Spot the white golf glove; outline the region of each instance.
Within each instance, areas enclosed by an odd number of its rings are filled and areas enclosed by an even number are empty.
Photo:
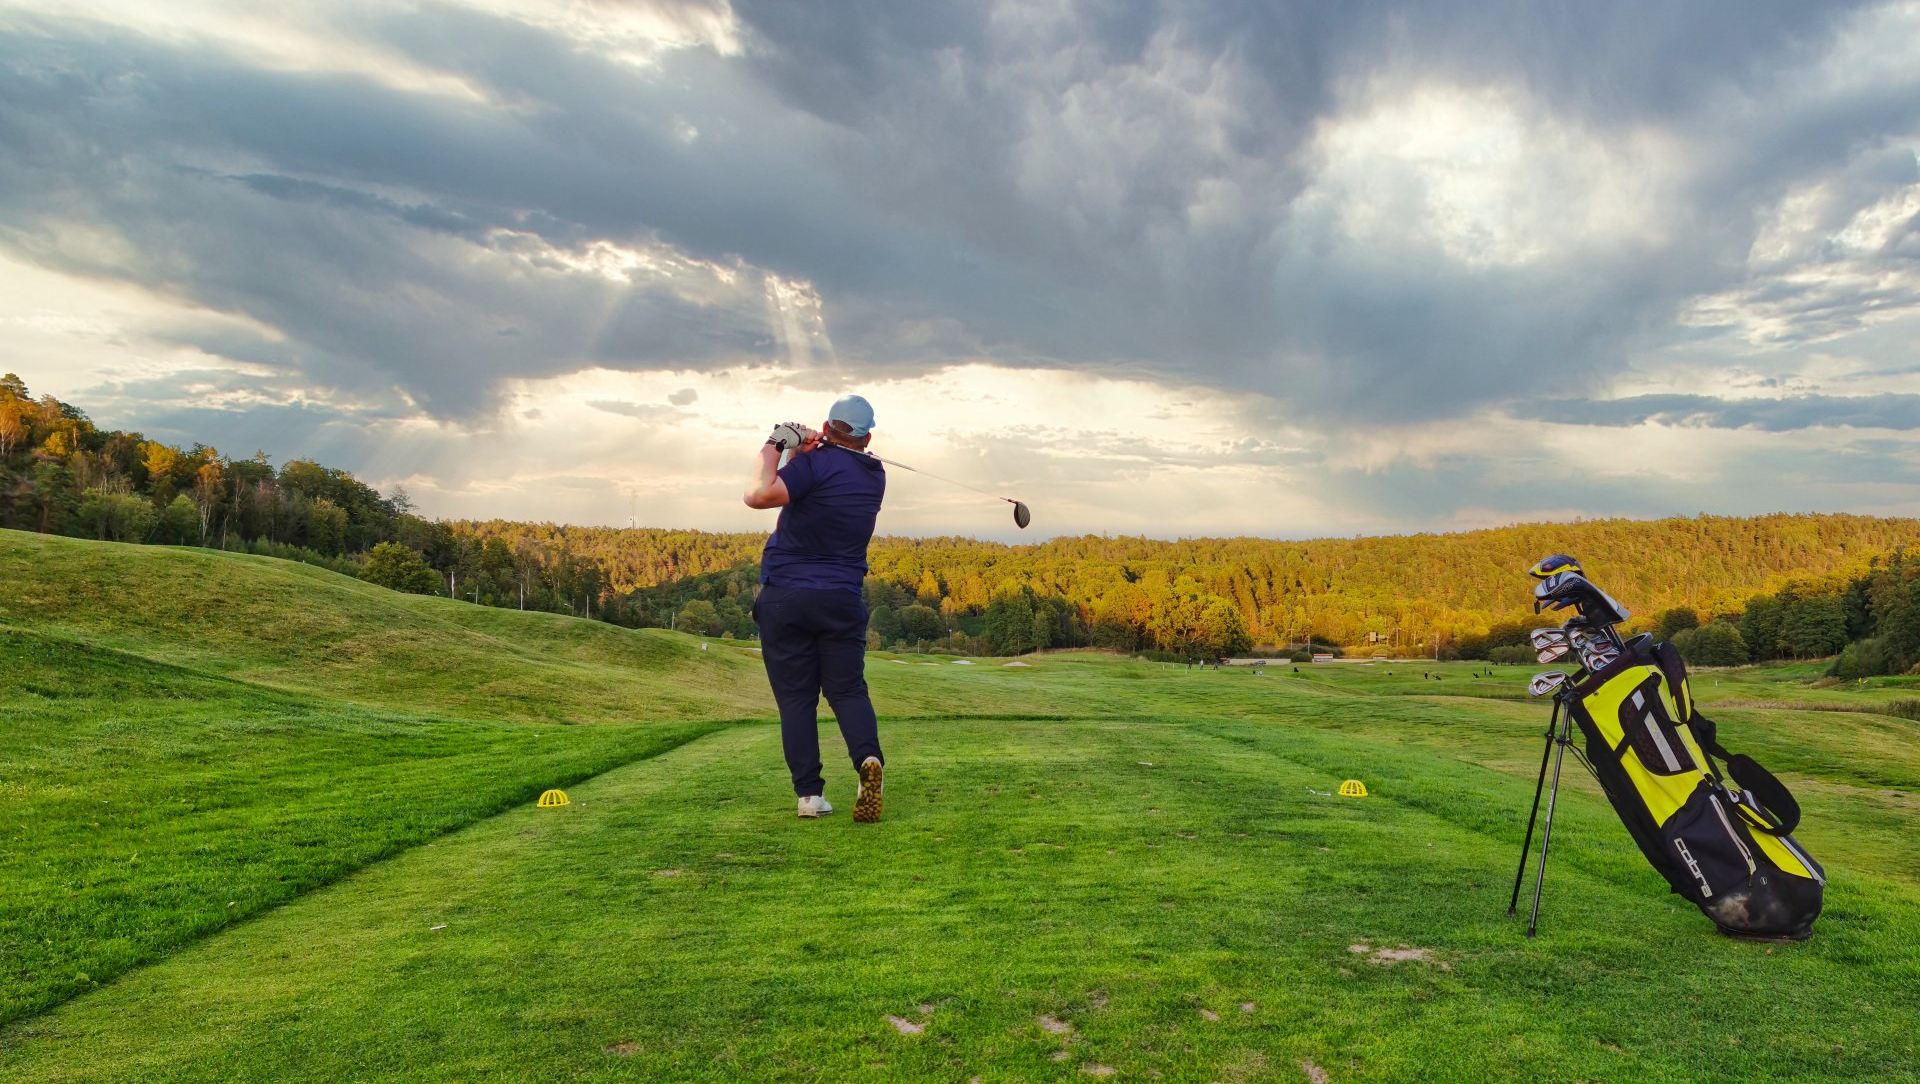
[[[766,443],[781,451],[795,450],[815,439],[814,432],[797,423],[781,423],[774,426]]]

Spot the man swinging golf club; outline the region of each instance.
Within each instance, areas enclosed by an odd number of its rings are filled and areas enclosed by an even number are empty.
[[[764,548],[758,596],[752,610],[760,631],[763,660],[780,713],[784,752],[803,819],[833,812],[825,798],[818,735],[817,704],[823,692],[833,710],[859,779],[853,819],[866,824],[881,819],[883,757],[864,673],[868,613],[863,595],[867,551],[886,489],[882,462],[863,453],[875,423],[871,405],[856,394],[835,401],[819,434],[789,422],[776,426],[760,452],[756,476],[743,501],[754,509],[780,509],[778,521]],[[779,458],[793,452],[783,468]]]

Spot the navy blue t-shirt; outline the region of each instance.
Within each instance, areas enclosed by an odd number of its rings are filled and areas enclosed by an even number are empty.
[[[828,443],[807,454],[795,454],[778,473],[790,496],[763,551],[760,583],[793,588],[844,590],[861,593],[867,568],[867,552],[885,491],[885,474],[881,461]]]

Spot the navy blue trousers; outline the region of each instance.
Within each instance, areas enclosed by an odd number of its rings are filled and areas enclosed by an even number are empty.
[[[763,660],[780,714],[784,753],[797,797],[821,795],[824,790],[818,733],[818,702],[823,693],[834,713],[855,768],[869,756],[882,758],[875,713],[863,675],[868,616],[863,598],[856,592],[792,588],[764,584],[752,610],[759,627]]]

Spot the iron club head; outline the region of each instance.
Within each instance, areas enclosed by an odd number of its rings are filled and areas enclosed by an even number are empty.
[[[1530,634],[1531,645],[1535,648],[1538,661],[1542,663],[1552,663],[1565,658],[1572,650],[1568,635],[1562,628],[1543,628],[1534,630]]]
[[[1554,693],[1568,682],[1570,676],[1563,671],[1553,670],[1537,674],[1529,681],[1528,692],[1531,697],[1542,697]]]
[[[1619,659],[1620,651],[1605,640],[1595,640],[1583,645],[1580,653],[1583,666],[1590,671],[1598,672]]]

